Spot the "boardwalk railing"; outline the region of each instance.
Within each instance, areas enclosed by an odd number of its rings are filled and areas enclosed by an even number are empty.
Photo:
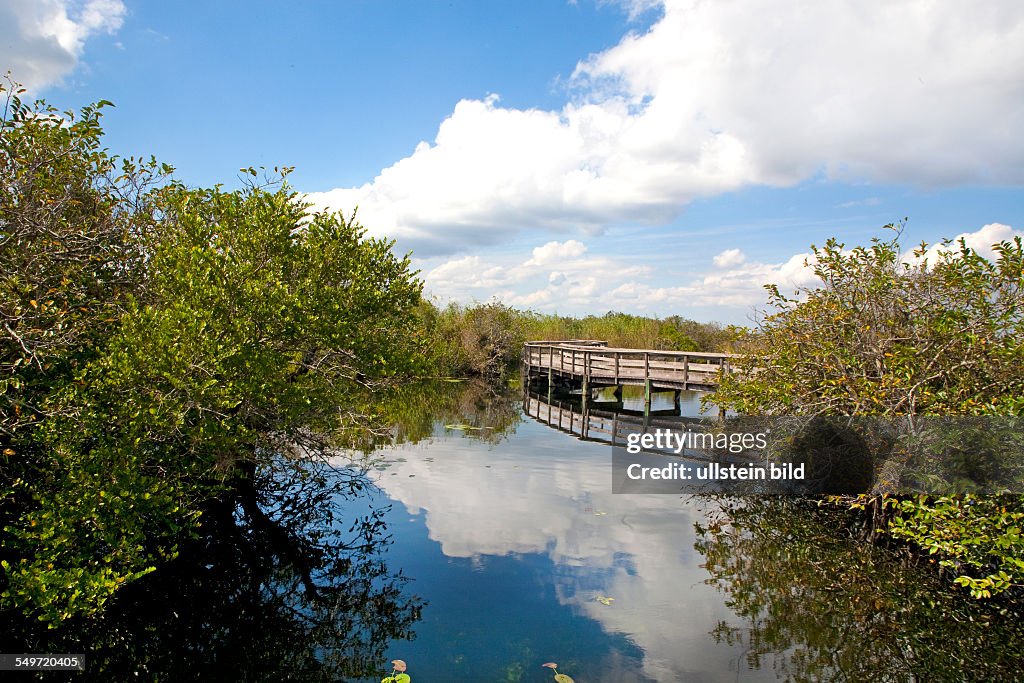
[[[528,342],[524,344],[522,362],[527,372],[547,371],[548,375],[581,382],[584,386],[621,385],[628,384],[671,389],[712,389],[717,386],[720,374],[733,372],[732,361],[738,355],[723,353],[686,352],[629,349],[608,347],[605,342],[590,340]]]

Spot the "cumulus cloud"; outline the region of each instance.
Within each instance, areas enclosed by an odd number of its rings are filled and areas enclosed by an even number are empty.
[[[720,317],[736,317],[727,315],[744,312],[765,305],[767,298],[764,285],[774,284],[785,290],[794,290],[816,284],[817,279],[813,272],[814,254],[802,253],[794,255],[782,263],[744,263],[728,270],[711,273],[676,286],[660,286],[633,280],[625,282],[610,291],[609,297],[612,302],[632,310],[670,312],[677,312],[697,308],[714,308]]]
[[[724,268],[738,265],[744,262],[746,258],[742,251],[737,248],[724,250],[713,258],[714,265],[720,268]]]
[[[779,0],[773,3],[664,1],[661,17],[645,32],[628,34],[615,46],[581,61],[570,78],[572,100],[558,111],[504,108],[496,96],[459,102],[436,136],[362,186],[309,195],[317,205],[348,210],[357,205],[371,229],[399,238],[422,255],[447,253],[503,240],[521,229],[597,231],[620,223],[661,223],[673,218],[693,199],[752,185],[788,186],[823,173],[830,178],[934,185],[1024,182],[1024,6],[1016,0],[998,0],[980,5],[949,0],[864,3],[851,0]],[[638,12],[654,3],[643,1],[628,5]]]
[[[532,258],[524,265],[546,265],[581,256],[586,250],[586,246],[582,243],[576,240],[570,240],[563,242],[551,241],[540,247],[533,249]]]
[[[502,260],[487,260],[477,255],[452,258],[432,268],[425,269],[424,279],[428,294],[443,300],[469,301],[495,298],[512,306],[558,310],[589,306],[599,297],[609,278],[647,277],[651,272],[650,267],[604,256],[588,256],[586,245],[576,239],[563,242],[553,241],[532,249],[530,257],[525,259],[512,257]]]
[[[4,0],[0,5],[0,63],[11,70],[13,77],[30,89],[36,89],[57,83],[74,70],[89,38],[99,33],[114,33],[121,27],[126,10],[122,0],[89,0],[83,3],[66,0]]]

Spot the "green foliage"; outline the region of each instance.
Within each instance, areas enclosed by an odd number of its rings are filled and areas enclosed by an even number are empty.
[[[749,414],[913,415],[992,415],[1021,414],[1024,406],[1024,248],[1020,239],[995,245],[997,260],[989,261],[963,243],[951,246],[930,264],[924,257],[927,245],[923,245],[905,262],[897,238],[846,251],[839,242],[830,239],[823,248],[814,248],[814,271],[823,284],[788,297],[773,286],[768,288],[774,312],[744,339],[740,350],[747,356],[736,363],[740,373],[725,378],[712,399],[716,404]]]
[[[116,591],[176,555],[178,543],[196,530],[204,502],[225,491],[248,486],[258,468],[277,456],[304,457],[325,452],[335,434],[362,429],[373,391],[414,370],[416,317],[421,285],[410,270],[408,259],[393,256],[390,242],[367,238],[358,223],[336,214],[311,215],[282,181],[238,190],[190,189],[174,182],[153,191],[158,168],[123,161],[121,176],[111,178],[116,161],[100,150],[99,107],[85,109],[78,123],[66,123],[41,104],[30,111],[12,96],[3,128],[2,246],[4,277],[0,291],[6,324],[2,347],[4,459],[0,474],[0,522],[4,522],[0,606],[21,609],[51,623],[98,612]]]
[[[1021,533],[1024,523],[1024,500],[1019,496],[967,497],[918,498],[907,500],[890,499],[888,503],[898,511],[886,529],[894,537],[913,542],[929,554],[941,558],[938,563],[958,574],[954,582],[969,589],[975,598],[986,598],[1022,585],[1021,578],[1024,574],[1024,538]]]
[[[522,344],[526,339],[524,317],[513,309],[497,302],[465,307],[453,303],[443,310],[434,314],[428,336],[437,343],[436,357],[441,365],[449,374],[466,374],[491,378],[501,378],[514,366],[520,355]]]
[[[833,239],[814,251],[814,271],[822,284],[789,297],[769,286],[774,312],[743,339],[736,374],[725,377],[710,401],[746,414],[878,416],[959,415],[1018,416],[1024,412],[1024,249],[1020,238],[994,245],[996,259],[985,259],[963,242],[950,244],[931,262],[926,261],[927,245],[922,244],[908,260],[897,237],[847,251]],[[1020,540],[1020,498],[963,498],[888,500],[892,513],[883,520],[881,531],[914,544],[958,573],[957,583],[969,588],[975,597],[987,597],[1020,584],[1024,547]],[[906,419],[891,421],[907,427],[902,439],[915,445],[905,459],[934,463],[918,475],[954,477],[958,490],[971,491],[979,469],[1009,471],[1006,465],[1019,451],[1019,430],[1011,418],[1008,428],[990,430],[920,429],[925,421]],[[922,449],[939,449],[940,459],[922,458]],[[864,502],[855,500],[849,506],[864,509]]]
[[[171,170],[155,162],[111,157],[101,146],[100,118],[107,101],[83,109],[79,114],[58,112],[41,101],[30,106],[19,98],[25,92],[14,84],[0,85],[0,97],[5,98],[0,126],[0,314],[4,318],[0,340],[0,433],[6,441],[17,439],[22,428],[30,427],[46,415],[41,403],[55,377],[68,372],[70,367],[90,356],[112,330],[125,297],[138,283],[143,256],[140,239],[152,226],[148,189]],[[18,452],[13,440],[6,443]]]
[[[573,683],[574,679],[568,675],[557,671],[557,663],[549,662],[542,665],[544,667],[552,669],[553,673],[553,677],[556,683]]]
[[[563,316],[534,314],[529,315],[529,340],[593,339],[606,341],[612,347],[686,351],[729,351],[732,340],[738,332],[738,328],[722,326],[716,323],[701,323],[675,316],[660,319],[610,311],[602,316],[588,316],[581,318],[572,318]]]

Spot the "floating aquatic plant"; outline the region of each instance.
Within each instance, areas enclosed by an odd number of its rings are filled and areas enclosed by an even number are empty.
[[[557,670],[557,663],[553,662],[548,662],[541,665],[544,667],[551,668],[554,672],[554,680],[558,683],[574,683],[574,679],[567,674],[559,673]]]
[[[406,673],[407,669],[407,665],[405,661],[398,659],[392,660],[393,670],[390,675],[382,679],[381,683],[411,683],[411,677]]]

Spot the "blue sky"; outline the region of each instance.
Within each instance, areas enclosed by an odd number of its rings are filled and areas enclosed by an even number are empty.
[[[398,250],[411,250],[432,296],[463,301],[499,299],[527,309],[574,314],[618,310],[743,323],[763,301],[763,283],[814,284],[803,262],[810,245],[835,235],[851,246],[885,234],[881,227],[906,216],[905,245],[963,235],[981,251],[1024,230],[1024,6],[1016,1],[851,3],[841,0],[700,3],[669,0],[510,2],[145,2],[137,0],[0,0],[0,66],[49,101],[72,109],[103,97],[118,105],[106,116],[107,143],[117,154],[155,154],[191,185],[234,184],[243,165],[296,166],[291,182],[319,207],[358,212],[371,233],[398,239]]]

